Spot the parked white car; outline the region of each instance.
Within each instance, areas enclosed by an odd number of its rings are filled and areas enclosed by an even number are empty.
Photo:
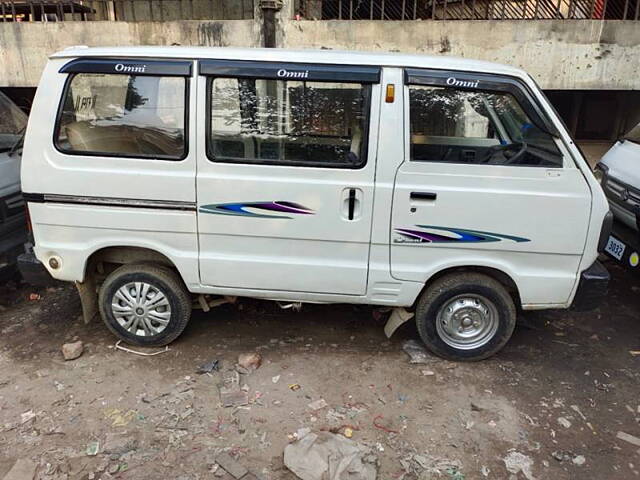
[[[27,241],[27,227],[25,203],[22,197],[20,183],[20,168],[22,148],[22,141],[27,123],[27,115],[5,95],[0,92],[0,281],[5,281],[17,272],[16,265],[17,258],[24,250],[24,245]]]
[[[452,58],[346,52],[173,47],[137,47],[133,48],[73,48],[53,55],[45,68],[29,122],[22,173],[35,239],[35,255],[56,279],[77,282],[87,320],[99,311],[109,330],[128,343],[148,346],[163,345],[176,339],[187,325],[193,306],[215,302],[210,296],[239,296],[297,302],[369,304],[394,307],[388,332],[415,315],[420,336],[432,351],[447,358],[470,360],[485,358],[502,348],[514,330],[517,309],[594,308],[605,293],[609,275],[596,259],[606,237],[607,201],[593,174],[541,91],[524,71],[506,66]]]
[[[636,271],[640,268],[640,125],[638,125],[613,145],[596,166],[594,172],[604,191],[609,201],[610,207],[616,220],[611,233],[605,245],[605,252],[624,266]]]
[[[640,123],[628,133],[607,152],[596,166],[596,175],[604,189],[606,195],[609,200],[612,212],[617,219],[636,231],[640,230]]]

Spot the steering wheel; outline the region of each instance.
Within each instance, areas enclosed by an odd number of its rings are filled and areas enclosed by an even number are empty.
[[[506,165],[510,165],[517,164],[524,155],[526,153],[527,147],[526,143],[522,142],[512,142],[514,143],[496,145],[489,147],[486,151],[484,158],[482,159],[482,163],[489,163],[495,154],[502,152],[507,160],[499,164]],[[515,152],[516,153],[507,154],[507,152]]]

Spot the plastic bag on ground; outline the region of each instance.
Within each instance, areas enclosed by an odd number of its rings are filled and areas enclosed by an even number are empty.
[[[357,443],[342,436],[321,431],[319,434],[309,433],[287,446],[284,452],[284,465],[302,480],[375,480],[377,476],[377,458],[368,447]]]

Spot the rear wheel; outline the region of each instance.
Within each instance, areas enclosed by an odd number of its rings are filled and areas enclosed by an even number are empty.
[[[514,331],[516,320],[516,310],[513,300],[503,285],[489,276],[477,273],[453,273],[435,281],[421,296],[416,309],[416,322],[419,333],[426,346],[434,353],[442,357],[453,360],[472,361],[484,359],[498,352],[508,341]]]
[[[175,340],[182,332],[190,319],[191,311],[191,303],[189,295],[180,278],[174,271],[162,266],[139,264],[121,266],[110,274],[101,286],[99,294],[99,305],[102,318],[109,330],[122,340],[133,345],[146,346],[163,346]]]

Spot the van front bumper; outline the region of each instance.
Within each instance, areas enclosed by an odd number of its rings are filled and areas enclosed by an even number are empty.
[[[608,292],[608,286],[610,278],[610,274],[602,264],[596,260],[592,265],[581,273],[579,284],[571,308],[577,311],[585,311],[592,310],[598,307],[606,296]]]

